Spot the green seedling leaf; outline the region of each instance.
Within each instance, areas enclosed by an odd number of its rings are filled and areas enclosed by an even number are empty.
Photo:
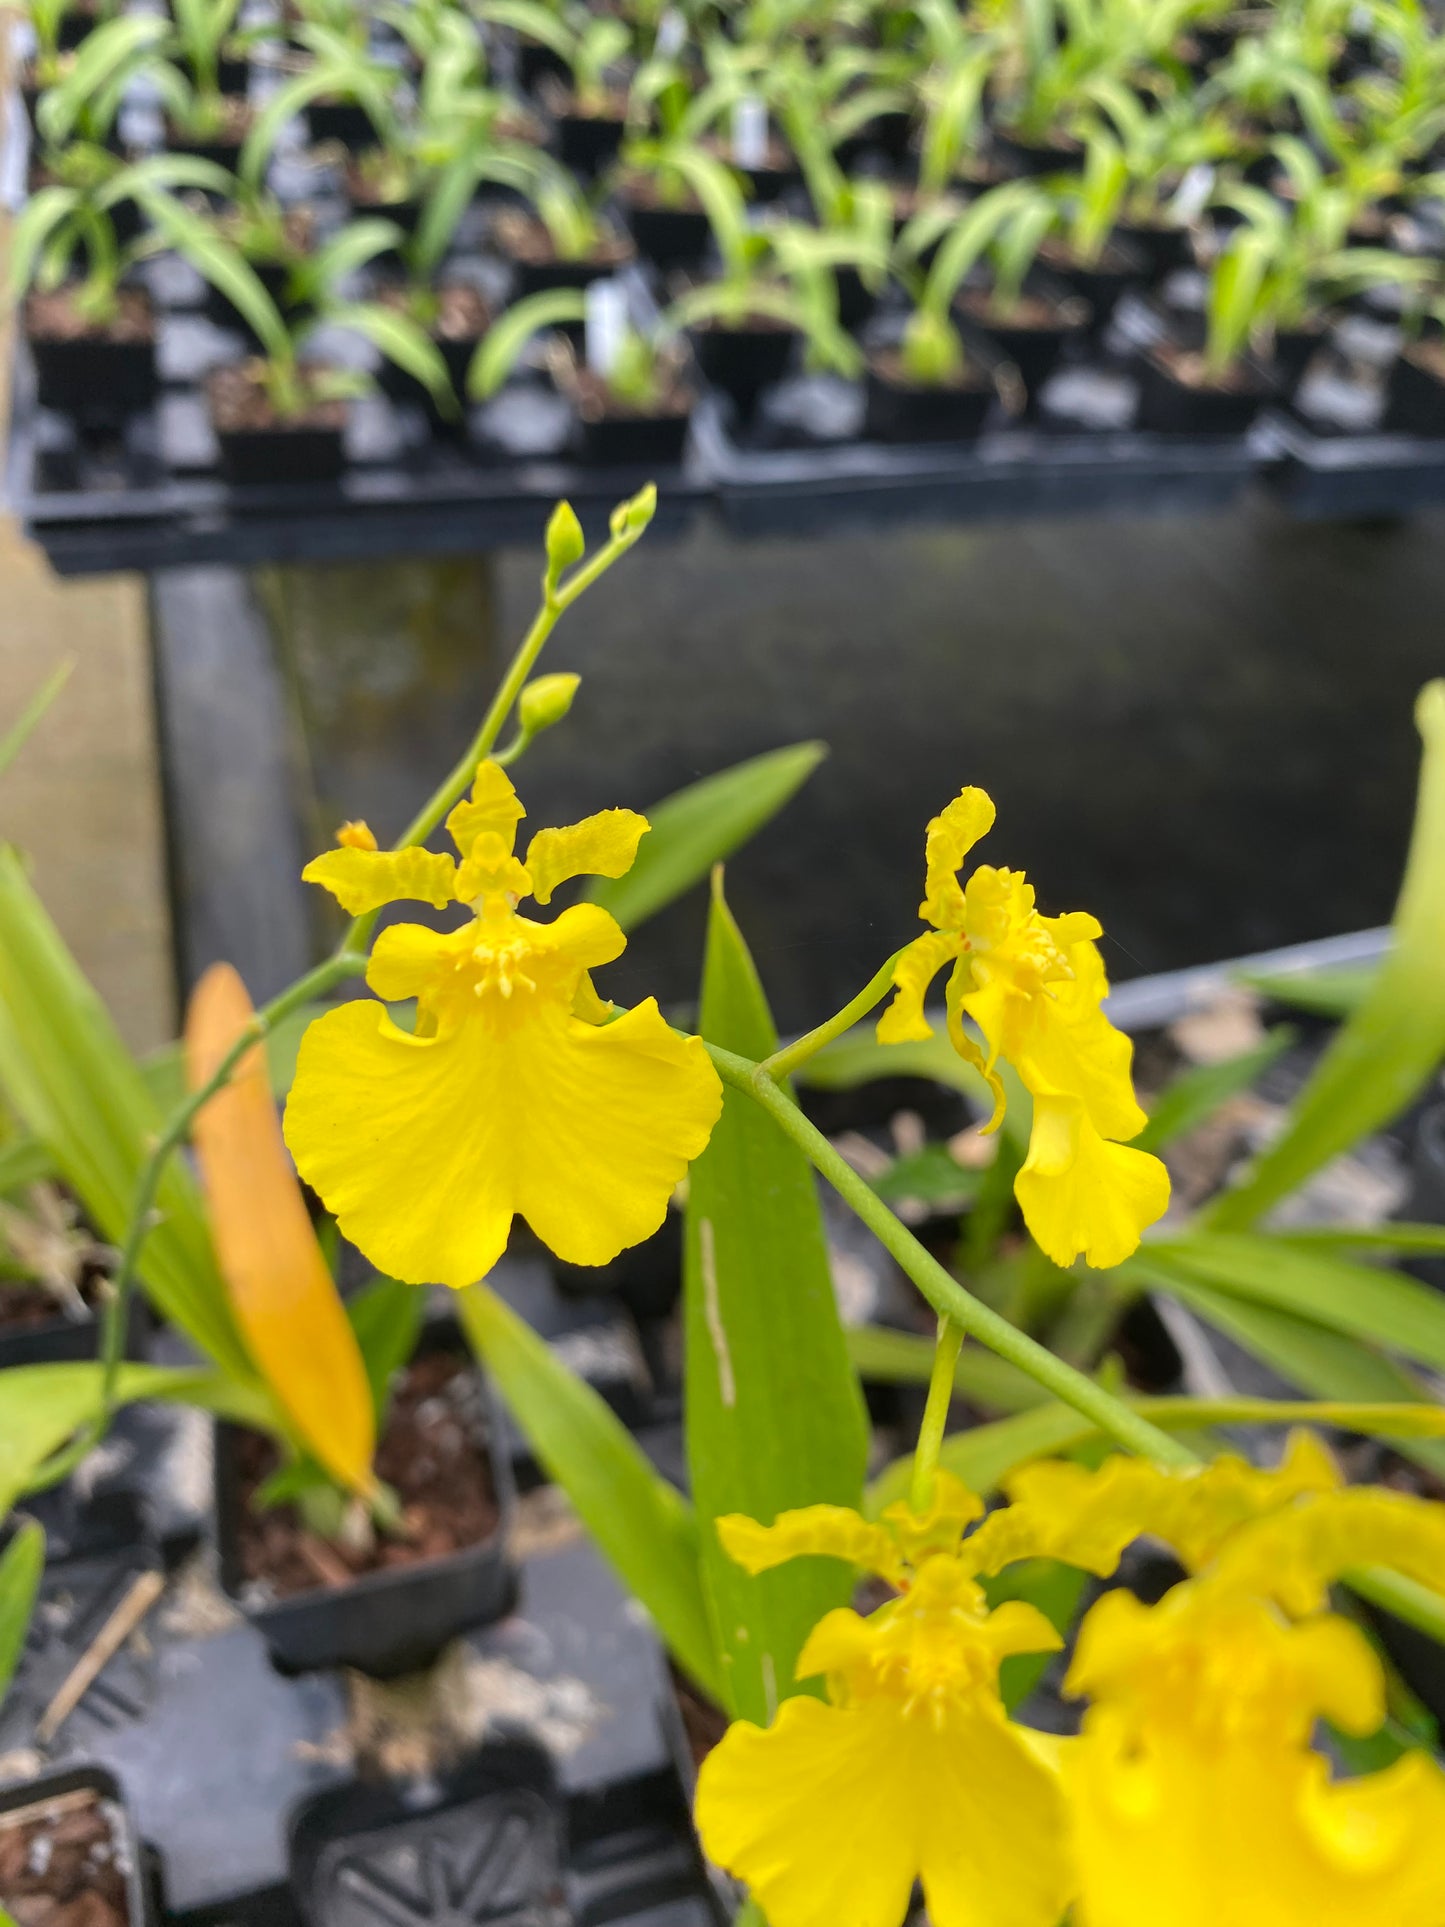
[[[56,1176],[54,1160],[44,1146],[33,1138],[25,1137],[0,1147],[0,1196],[6,1196],[23,1187]]]
[[[1324,967],[1310,971],[1267,973],[1240,973],[1238,980],[1267,998],[1311,1014],[1340,1019],[1351,1017],[1361,1006],[1374,985],[1381,966],[1377,960],[1367,963]]]
[[[530,296],[512,305],[490,326],[472,358],[467,377],[467,391],[472,400],[488,400],[509,379],[528,344],[538,333],[565,323],[583,321],[586,309],[585,296],[577,289],[556,289]]]
[[[1445,1052],[1445,871],[1445,680],[1429,683],[1417,703],[1416,718],[1424,746],[1411,847],[1393,925],[1393,944],[1363,1001],[1336,1034],[1313,1076],[1295,1101],[1283,1134],[1257,1159],[1241,1184],[1221,1196],[1207,1212],[1207,1221],[1220,1230],[1248,1227],[1330,1160],[1400,1114],[1436,1072]]]
[[[622,879],[598,881],[589,892],[590,899],[609,911],[625,931],[631,932],[707,876],[713,866],[736,851],[771,820],[797,792],[827,754],[823,743],[805,742],[763,754],[682,789],[646,811],[650,826],[631,871]]]
[[[702,1574],[723,1667],[725,1710],[765,1725],[794,1684],[795,1663],[805,1637],[828,1610],[848,1603],[853,1575],[836,1561],[801,1560],[751,1578],[726,1555],[715,1533],[717,1517],[738,1512],[767,1523],[785,1509],[821,1502],[860,1505],[867,1449],[867,1421],[838,1313],[815,1178],[807,1158],[745,1094],[727,1090],[720,1122],[689,1174],[684,1275],[686,1441]],[[750,954],[717,886],[709,920],[700,1014],[700,1032],[711,1043],[762,1060],[777,1046],[775,1030]]]
[[[102,1368],[96,1363],[56,1363],[17,1367],[0,1374],[0,1519],[15,1505],[42,1464],[95,1414],[101,1397]],[[238,1421],[276,1431],[276,1414],[258,1389],[246,1387],[214,1371],[125,1363],[119,1368],[118,1399],[122,1405],[146,1398],[192,1404]]]
[[[1206,1121],[1226,1100],[1250,1088],[1294,1040],[1296,1033],[1287,1026],[1278,1026],[1256,1047],[1220,1063],[1196,1066],[1179,1074],[1162,1093],[1149,1116],[1146,1126],[1133,1142],[1137,1148],[1154,1152]]]
[[[15,760],[35,729],[65,686],[75,666],[73,659],[66,659],[44,682],[0,741],[0,775],[4,774]]]
[[[2,1706],[23,1651],[44,1566],[46,1541],[43,1528],[31,1519],[20,1525],[0,1559],[0,1702]]]
[[[383,1424],[394,1377],[411,1359],[421,1331],[426,1300],[425,1295],[414,1287],[386,1277],[377,1277],[346,1301],[346,1309],[358,1342],[371,1390],[379,1434]]]
[[[16,852],[0,847],[0,1089],[10,1110],[48,1153],[100,1237],[115,1245],[123,1240],[147,1150],[161,1129],[162,1116],[104,1007],[82,974],[29,883]],[[244,1384],[255,1380],[227,1305],[196,1184],[181,1159],[172,1159],[160,1187],[158,1220],[145,1238],[139,1266],[139,1280],[156,1307],[226,1373]]]
[[[696,1525],[689,1504],[653,1469],[629,1433],[597,1393],[569,1370],[537,1335],[487,1286],[479,1284],[457,1295],[457,1312],[474,1351],[496,1380],[510,1408],[549,1476],[562,1486],[578,1514],[626,1588],[645,1607],[675,1659],[703,1691],[721,1704],[724,1686],[700,1579]]]
[[[915,1153],[899,1158],[870,1183],[875,1192],[891,1205],[913,1203],[938,1212],[960,1211],[976,1198],[982,1181],[982,1172],[961,1166],[943,1143],[930,1143]]]

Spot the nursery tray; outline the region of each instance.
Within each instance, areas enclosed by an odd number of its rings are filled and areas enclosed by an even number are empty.
[[[721,409],[706,401],[694,421],[694,437],[704,470],[715,481],[721,510],[740,536],[823,534],[850,527],[909,522],[954,522],[1082,515],[1193,514],[1217,512],[1237,500],[1250,483],[1255,462],[1247,440],[1172,438],[1104,428],[1072,432],[1052,425],[1017,425],[988,430],[973,444],[895,447],[861,441],[770,447],[732,437]]]
[[[450,1745],[424,1756],[406,1725],[406,1702],[335,1671],[285,1677],[274,1669],[254,1627],[228,1621],[219,1595],[192,1574],[174,1579],[132,1640],[104,1666],[45,1753],[45,1766],[98,1768],[115,1781],[155,1869],[167,1918],[271,1927],[303,1920],[311,1927],[441,1927],[503,1920],[538,1927],[588,1927],[645,1919],[651,1927],[720,1927],[715,1899],[690,1831],[676,1710],[661,1647],[589,1543],[573,1531],[523,1557],[517,1610],[453,1647],[444,1701],[457,1726]],[[0,1723],[0,1783],[10,1787],[35,1771],[34,1726],[44,1705],[154,1555],[135,1547],[49,1568],[31,1639]]]
[[[1282,411],[1272,415],[1262,430],[1261,453],[1269,486],[1293,516],[1308,520],[1319,520],[1405,516],[1445,504],[1445,437],[1427,437],[1377,432],[1331,433],[1315,428],[1297,416]]]

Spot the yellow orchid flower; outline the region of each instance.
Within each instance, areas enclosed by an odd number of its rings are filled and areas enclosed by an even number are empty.
[[[905,948],[894,971],[895,999],[876,1026],[882,1044],[925,1039],[934,1033],[922,1006],[937,973],[952,965],[945,998],[949,1036],[956,1050],[987,1077],[995,1096],[994,1129],[1003,1117],[1005,1094],[996,1070],[1000,1058],[1011,1064],[1033,1097],[1033,1123],[1027,1157],[1015,1183],[1015,1193],[1033,1239],[1055,1263],[1066,1267],[1080,1255],[1097,1268],[1119,1264],[1136,1248],[1143,1230],[1163,1214],[1169,1201],[1169,1176],[1160,1160],[1127,1144],[1146,1124],[1131,1084],[1132,1042],[1109,1023],[1100,1006],[1109,989],[1097,944],[1102,926],[1085,912],[1046,918],[1036,910],[1034,891],[1021,872],[978,866],[962,886],[957,875],[970,849],[994,825],[995,805],[981,788],[965,788],[927,828],[925,893],[919,916],[934,927]],[[979,1027],[988,1048],[982,1051],[962,1027],[965,1013]]]
[[[353,916],[401,899],[470,906],[472,918],[450,934],[405,922],[384,928],[371,953],[366,981],[383,1003],[355,1000],[325,1014],[305,1032],[285,1119],[285,1137],[299,1169],[351,1239],[381,1271],[410,1282],[465,1286],[489,1271],[505,1248],[515,1213],[565,1261],[599,1266],[661,1226],[671,1192],[708,1140],[721,1108],[721,1085],[700,1041],[671,1030],[650,998],[617,1018],[593,989],[589,971],[620,956],[627,940],[612,917],[595,905],[576,905],[546,924],[517,913],[522,897],[546,904],[561,883],[578,875],[622,876],[633,863],[647,819],[627,810],[607,810],[567,828],[539,831],[521,862],[513,852],[522,805],[502,768],[488,760],[446,821],[461,860],[419,848],[380,852],[365,825],[348,825],[342,846],[312,860],[302,875],[328,889]],[[382,1005],[413,998],[418,1002],[415,1033],[399,1028]]]
[[[1445,1818],[1445,1775],[1423,1754],[1408,1755],[1383,1772],[1338,1782],[1310,1743],[1318,1717],[1360,1737],[1378,1730],[1386,1713],[1380,1664],[1356,1627],[1326,1611],[1329,1583],[1351,1567],[1381,1563],[1445,1591],[1445,1507],[1393,1492],[1345,1487],[1326,1449],[1303,1432],[1292,1439],[1280,1468],[1264,1472],[1232,1456],[1182,1471],[1114,1457],[1096,1472],[1052,1461],[1029,1467],[1007,1481],[1012,1504],[995,1518],[1025,1523],[1031,1543],[1074,1557],[1086,1544],[1101,1563],[1139,1532],[1170,1543],[1193,1575],[1150,1608],[1125,1592],[1107,1592],[1084,1620],[1066,1690],[1091,1697],[1079,1740],[1061,1757],[1079,1889],[1073,1917],[1079,1927],[1437,1927],[1445,1920],[1445,1865],[1437,1846]]]
[[[736,1721],[700,1768],[695,1807],[700,1836],[710,1859],[747,1883],[772,1927],[899,1927],[918,1878],[934,1927],[1056,1927],[1071,1892],[1056,1752],[1061,1743],[1009,1721],[998,1691],[998,1667],[1009,1654],[1057,1650],[1059,1635],[1036,1608],[1014,1600],[989,1611],[979,1578],[1035,1551],[1025,1530],[1000,1537],[998,1513],[966,1537],[983,1504],[956,1480],[938,1473],[933,1508],[923,1517],[898,1503],[874,1523],[843,1507],[816,1506],[785,1513],[770,1527],[736,1516],[717,1521],[729,1554],[752,1574],[801,1556],[836,1556],[886,1579],[900,1594],[866,1618],[843,1608],[822,1618],[799,1654],[798,1678],[826,1677],[828,1701],[802,1695],[785,1700],[768,1729]]]

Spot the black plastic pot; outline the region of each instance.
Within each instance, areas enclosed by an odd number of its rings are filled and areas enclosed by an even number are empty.
[[[847,170],[851,170],[866,154],[875,153],[900,166],[907,160],[914,126],[913,116],[907,110],[899,109],[877,114],[866,126],[840,144],[836,152],[840,163]]]
[[[1131,287],[1143,284],[1150,274],[1145,259],[1125,242],[1110,239],[1096,264],[1083,265],[1061,257],[1048,259],[1048,268],[1070,292],[1088,303],[1092,313],[1089,334],[1095,340],[1103,333],[1121,296]]]
[[[1146,432],[1213,437],[1243,436],[1271,394],[1271,384],[1263,371],[1251,363],[1243,368],[1239,385],[1228,388],[1200,386],[1181,381],[1152,349],[1138,358],[1139,403],[1135,426]]]
[[[1149,284],[1156,283],[1177,270],[1189,266],[1193,259],[1189,233],[1186,228],[1139,223],[1119,223],[1115,229],[1115,238],[1130,248],[1141,259],[1144,277]]]
[[[1083,145],[1067,136],[1060,136],[1053,140],[1038,142],[996,126],[992,135],[993,152],[1018,176],[1034,177],[1082,171],[1085,151]]]
[[[0,1370],[41,1363],[93,1361],[97,1357],[100,1322],[96,1316],[82,1321],[60,1316],[37,1326],[12,1329],[0,1325]],[[129,1306],[123,1355],[130,1360],[144,1359],[153,1322],[145,1301],[137,1294],[133,1294]]]
[[[605,414],[595,418],[578,414],[578,448],[581,459],[590,464],[625,467],[675,467],[681,463],[691,420],[692,406],[690,397],[686,408],[655,414]]]
[[[925,385],[887,378],[871,360],[866,370],[864,434],[867,439],[893,444],[955,442],[971,440],[980,432],[996,395],[994,383],[984,372],[970,366],[961,381],[946,385]]]
[[[1445,382],[1408,347],[1396,360],[1389,372],[1382,426],[1386,432],[1434,437],[1445,436]]]
[[[556,80],[565,83],[570,81],[570,71],[565,61],[551,48],[540,42],[518,36],[515,48],[515,73],[519,87],[525,92],[537,92],[544,81]]]
[[[235,429],[215,428],[222,479],[234,486],[265,486],[275,484],[313,484],[338,480],[345,466],[344,426],[303,423],[293,426],[275,426]]]
[[[240,1570],[235,1528],[240,1501],[236,1467],[236,1428],[221,1422],[216,1427],[217,1527],[221,1585],[265,1640],[275,1664],[285,1673],[300,1673],[342,1666],[385,1678],[420,1669],[462,1632],[502,1617],[512,1607],[517,1581],[507,1545],[515,1496],[510,1462],[497,1443],[503,1435],[499,1409],[486,1381],[491,1472],[498,1513],[497,1527],[485,1542],[444,1557],[357,1577],[349,1583],[260,1604],[253,1599]]]
[[[298,1811],[290,1828],[290,1856],[295,1897],[307,1927],[375,1927],[379,1917],[398,1927],[438,1927],[439,1922],[515,1920],[543,1927],[567,1917],[561,1912],[565,1823],[555,1768],[542,1748],[519,1739],[489,1741],[441,1788],[423,1796],[385,1784],[353,1784],[323,1793]],[[446,1885],[445,1896],[431,1893],[434,1877]],[[416,1870],[428,1870],[419,1885]]]
[[[874,313],[878,302],[878,295],[868,287],[858,269],[848,264],[841,264],[834,269],[838,322],[846,331],[853,332],[862,327]]]
[[[250,324],[224,293],[212,283],[207,281],[203,312],[218,326],[243,335],[248,341],[255,342],[256,338]],[[283,298],[291,274],[288,268],[276,262],[254,261],[248,263],[267,293],[284,311],[287,305]]]
[[[377,132],[365,110],[360,104],[350,101],[321,99],[306,104],[304,115],[308,140],[312,146],[336,142],[355,154],[379,145]]]
[[[156,1916],[142,1845],[117,1780],[101,1767],[77,1765],[0,1788],[0,1824],[32,1809],[88,1792],[106,1805],[117,1852],[117,1863],[124,1876],[128,1927],[152,1927]],[[0,1893],[0,1907],[15,1903],[15,1896]]]
[[[220,92],[227,97],[243,96],[249,94],[250,64],[248,58],[224,55],[218,60],[217,82]]]
[[[798,337],[797,330],[769,322],[730,327],[716,325],[695,329],[690,336],[693,352],[704,377],[731,399],[740,416],[750,416],[764,390],[779,381],[788,369]]]
[[[660,1230],[638,1245],[630,1248],[609,1263],[599,1267],[577,1266],[554,1259],[552,1268],[559,1290],[570,1298],[617,1297],[640,1319],[665,1318],[679,1301],[683,1260],[683,1214],[670,1209]]]
[[[1278,393],[1287,400],[1293,397],[1326,337],[1326,328],[1320,326],[1312,328],[1276,329],[1273,342],[1272,368],[1276,377]]]
[[[1000,321],[989,311],[987,291],[965,290],[958,303],[963,313],[1018,371],[1029,410],[1035,408],[1041,389],[1057,367],[1069,342],[1087,338],[1092,324],[1092,310],[1078,298],[1059,299],[1051,292],[1040,297],[1049,303],[1052,317],[1048,322]]]
[[[640,254],[662,271],[694,266],[705,255],[711,238],[711,229],[706,214],[699,208],[686,207],[676,208],[637,205],[624,197],[622,203],[624,218]]]
[[[115,341],[97,337],[70,340],[31,336],[27,337],[36,374],[38,400],[42,406],[65,414],[84,426],[103,427],[121,421],[153,405],[159,388],[154,341]]]
[[[620,150],[625,131],[625,120],[619,116],[591,116],[565,112],[557,115],[554,122],[559,160],[572,172],[589,178],[604,172],[615,160]]]

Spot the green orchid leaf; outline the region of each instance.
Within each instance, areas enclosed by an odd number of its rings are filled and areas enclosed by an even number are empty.
[[[1348,1018],[1359,1008],[1372,989],[1380,969],[1378,961],[1360,964],[1332,966],[1306,971],[1269,973],[1240,972],[1237,980],[1267,998],[1311,1014],[1340,1019]]]
[[[794,1686],[795,1663],[805,1637],[826,1611],[848,1603],[853,1578],[837,1561],[799,1561],[751,1578],[726,1555],[715,1533],[716,1518],[735,1512],[769,1523],[784,1509],[822,1502],[859,1506],[867,1452],[867,1419],[838,1314],[815,1176],[805,1156],[746,1095],[729,1089],[710,1144],[690,1169],[684,1274],[686,1438],[704,1588],[711,1608],[725,1679],[724,1708],[763,1724]],[[768,1006],[744,941],[716,884],[709,919],[699,1027],[707,1041],[757,1059],[768,1057],[777,1042]]]
[[[16,851],[0,847],[0,1094],[31,1136],[43,1145],[100,1237],[115,1245],[123,1240],[148,1148],[160,1132],[162,1116],[99,998],[82,974],[28,881]],[[143,1243],[137,1276],[155,1306],[227,1375],[244,1384],[256,1382],[217,1269],[198,1188],[183,1161],[176,1157],[168,1166],[160,1185],[158,1218]]]
[[[64,1445],[95,1413],[102,1395],[102,1368],[96,1363],[55,1363],[13,1368],[0,1374],[0,1519],[14,1506],[46,1459]],[[214,1371],[125,1363],[120,1368],[117,1399],[123,1404],[145,1399],[161,1399],[195,1405],[241,1422],[273,1431],[276,1427],[275,1415],[260,1392]]]
[[[876,1194],[895,1207],[912,1203],[940,1212],[960,1211],[977,1197],[983,1177],[981,1170],[961,1166],[943,1143],[930,1143],[915,1152],[894,1161],[888,1169],[869,1181]]]
[[[421,1332],[426,1302],[425,1295],[415,1287],[380,1275],[346,1301],[346,1308],[363,1358],[380,1432],[389,1401],[389,1394],[394,1377],[411,1359]]]
[[[1445,680],[1427,684],[1417,704],[1416,717],[1424,745],[1413,834],[1403,884],[1393,923],[1393,944],[1363,1001],[1338,1031],[1315,1072],[1293,1104],[1285,1130],[1254,1163],[1241,1184],[1220,1196],[1205,1216],[1215,1228],[1236,1230],[1251,1224],[1333,1158],[1400,1114],[1435,1074],[1445,1053],[1445,874]]]
[[[828,753],[824,744],[804,742],[763,754],[680,790],[645,812],[651,826],[627,875],[617,880],[598,880],[587,894],[630,932],[686,892],[772,820],[802,786]]]
[[[700,1579],[696,1528],[689,1504],[655,1470],[604,1400],[562,1363],[539,1336],[484,1284],[458,1294],[457,1310],[470,1344],[493,1377],[548,1475],[564,1489],[575,1510],[628,1591],[644,1605],[676,1661],[708,1695],[721,1702],[724,1686]]]
[[[37,1522],[30,1520],[20,1525],[0,1559],[0,1702],[2,1706],[22,1654],[44,1566],[46,1544],[45,1533]]]
[[[1220,1063],[1196,1066],[1177,1075],[1162,1093],[1150,1113],[1147,1125],[1133,1141],[1136,1148],[1154,1152],[1207,1120],[1228,1099],[1250,1088],[1294,1041],[1296,1033],[1287,1026],[1278,1026],[1256,1047]]]

